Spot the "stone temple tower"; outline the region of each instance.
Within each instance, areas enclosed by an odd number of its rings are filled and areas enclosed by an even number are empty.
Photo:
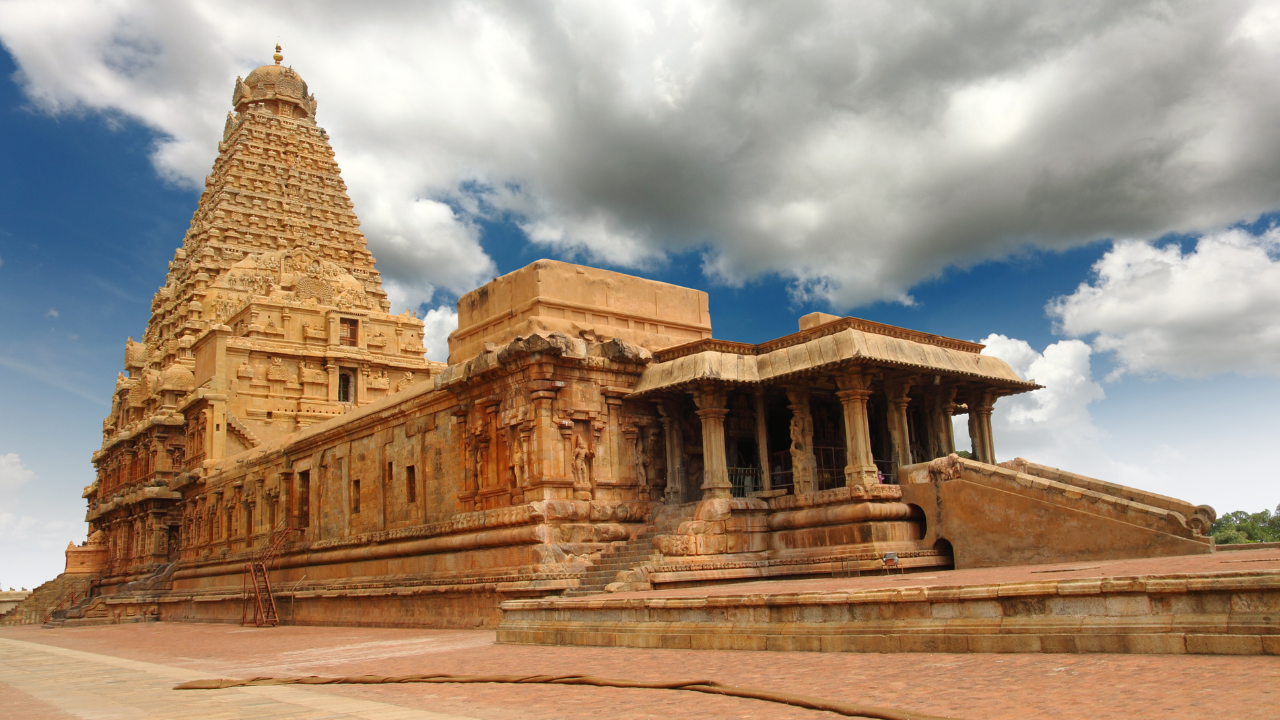
[[[166,557],[165,517],[181,486],[199,482],[206,463],[239,453],[429,379],[444,365],[425,360],[421,321],[409,312],[394,316],[325,132],[315,121],[317,103],[300,74],[285,65],[277,45],[274,61],[237,80],[219,151],[188,230],[154,299],[150,321],[140,341],[128,340],[110,414],[103,422],[103,448],[93,456],[98,480],[85,491],[93,530],[106,530],[112,562],[136,567]]]

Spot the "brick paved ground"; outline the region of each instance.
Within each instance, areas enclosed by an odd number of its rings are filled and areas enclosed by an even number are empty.
[[[353,686],[179,692],[167,689],[176,682],[197,677],[244,677],[262,675],[406,674],[440,672],[463,674],[586,674],[646,680],[700,679],[967,718],[1073,718],[1137,720],[1141,718],[1280,718],[1280,657],[1069,655],[824,654],[518,646],[496,645],[491,632],[287,627],[264,629],[167,623],[71,629],[5,628],[0,635],[0,716],[30,718],[370,718],[397,717],[544,720],[622,718],[821,718],[833,715],[755,701],[658,690],[503,685]]]

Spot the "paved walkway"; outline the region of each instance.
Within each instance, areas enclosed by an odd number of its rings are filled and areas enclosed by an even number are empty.
[[[463,716],[424,711],[378,702],[311,692],[306,688],[280,687],[241,688],[214,692],[179,692],[172,690],[173,684],[207,676],[207,672],[0,637],[0,706],[10,718],[95,719],[183,718],[192,720],[246,718],[268,718],[284,720],[308,720],[357,718],[397,720],[472,720]]]
[[[0,630],[0,716],[31,719],[182,718],[342,719],[349,718],[570,720],[706,718],[819,719],[835,715],[755,701],[674,691],[527,685],[438,685],[245,688],[213,691],[173,691],[173,684],[194,678],[303,675],[447,673],[468,674],[586,674],[644,680],[700,679],[977,720],[982,719],[1078,718],[1121,720],[1198,718],[1280,718],[1280,657],[1061,655],[833,654],[660,650],[496,645],[491,631],[431,631],[396,629],[285,627],[253,630],[234,626],[160,623],[71,629],[7,628]]]

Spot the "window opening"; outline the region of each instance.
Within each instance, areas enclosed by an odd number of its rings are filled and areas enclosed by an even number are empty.
[[[358,320],[353,319],[341,318],[340,323],[339,344],[353,347],[358,345]]]
[[[355,479],[352,483],[352,495],[351,499],[352,507],[351,513],[356,514],[360,513],[360,481]]]
[[[351,374],[347,372],[340,372],[338,379],[338,401],[344,403],[349,403],[353,402],[352,381]]]
[[[299,527],[304,528],[309,527],[310,513],[310,475],[309,470],[299,472],[298,514],[299,522]]]
[[[406,486],[407,502],[411,504],[416,503],[416,468],[412,465],[406,466]]]

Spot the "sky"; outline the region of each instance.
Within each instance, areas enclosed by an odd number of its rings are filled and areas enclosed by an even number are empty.
[[[458,294],[543,256],[580,262],[707,290],[715,337],[756,343],[796,331],[798,316],[819,309],[979,342],[1045,389],[998,402],[993,423],[997,459],[1019,457],[1232,511],[1270,509],[1280,504],[1280,473],[1269,459],[1280,422],[1280,22],[1280,4],[1261,2],[690,2],[452,2],[412,3],[0,0],[0,371],[9,379],[0,398],[0,587],[32,587],[60,573],[65,544],[84,540],[83,499],[127,336],[139,337],[213,162],[236,78],[269,61],[276,42],[309,85],[394,306],[422,311],[430,357],[442,360]]]

